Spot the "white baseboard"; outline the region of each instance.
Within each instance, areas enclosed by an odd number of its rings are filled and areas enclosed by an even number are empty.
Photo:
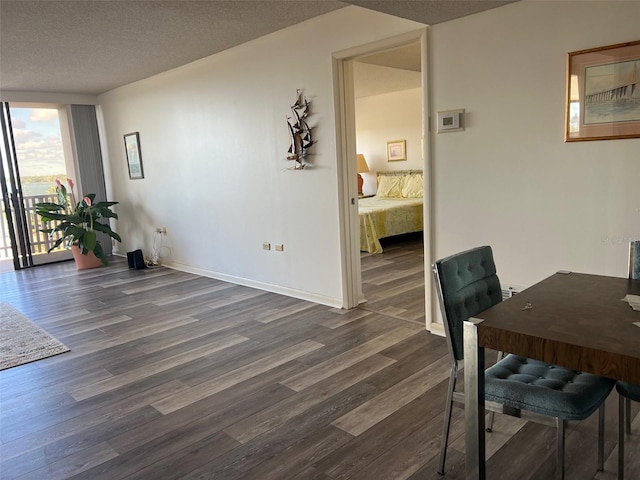
[[[445,337],[446,335],[443,324],[433,322],[430,329],[430,333],[441,336]]]
[[[235,284],[245,286],[304,300],[336,308],[342,308],[342,300],[296,289],[267,283],[221,273],[175,262],[163,262],[163,266],[180,271],[186,272]]]

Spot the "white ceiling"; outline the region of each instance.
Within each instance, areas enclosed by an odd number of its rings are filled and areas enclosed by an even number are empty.
[[[237,0],[233,1],[215,0],[0,0],[0,89],[4,91],[22,91],[88,94],[95,95],[191,62],[328,12],[353,4],[431,25],[499,6],[515,0],[381,0],[346,1],[323,0]],[[379,58],[366,63],[379,64]]]
[[[421,49],[420,42],[414,43],[366,56],[360,57],[354,62],[354,93],[356,98],[371,96],[412,89],[420,88],[422,83],[421,66]]]

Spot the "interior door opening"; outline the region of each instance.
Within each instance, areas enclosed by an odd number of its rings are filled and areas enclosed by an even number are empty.
[[[362,281],[357,186],[357,153],[366,155],[362,130],[356,126],[360,121],[357,114],[356,79],[361,64],[383,66],[391,69],[395,67],[382,64],[384,56],[398,60],[400,55],[394,55],[393,50],[398,48],[420,52],[414,57],[420,66],[419,71],[413,72],[418,79],[419,98],[415,100],[420,117],[417,121],[418,138],[411,141],[417,148],[419,159],[416,165],[423,170],[424,178],[422,269],[427,273],[431,258],[430,154],[430,144],[428,134],[428,100],[426,84],[428,76],[427,67],[427,30],[423,29],[340,52],[334,54],[338,132],[338,153],[340,160],[341,223],[343,244],[343,271],[345,308],[353,308],[366,300],[362,290]],[[420,300],[424,300],[424,321],[427,329],[431,330],[433,311],[431,303],[432,281],[430,275],[423,274],[423,288]],[[370,176],[369,187],[365,179],[363,195],[371,194],[372,182],[374,191],[377,186],[372,166],[368,165],[370,172],[361,175]],[[388,160],[386,153],[386,143],[400,138],[377,138],[376,142],[383,145],[384,157],[377,153],[379,162],[386,164]],[[391,130],[374,136],[380,137],[392,136]],[[388,113],[382,110],[379,115]]]
[[[378,182],[381,175],[392,174],[396,178],[405,178],[400,172],[423,172],[422,135],[422,85],[421,44],[418,39],[408,44],[360,56],[353,60],[354,103],[357,162],[357,172],[363,180],[362,191],[358,190],[359,209],[369,209],[378,202]],[[375,240],[375,246],[371,244],[372,229],[364,229],[370,237],[362,239],[363,228],[360,229],[361,275],[362,294],[366,300],[360,307],[372,311],[384,311],[404,320],[425,324],[423,249],[422,232],[418,232],[404,211],[389,210],[383,214],[390,222],[393,215],[398,218],[394,222],[398,230],[385,237],[378,227],[376,234],[381,238]],[[393,161],[388,154],[388,144],[395,142],[405,148],[401,160]],[[382,220],[382,214],[369,213],[371,220]],[[399,203],[404,199],[394,199]]]

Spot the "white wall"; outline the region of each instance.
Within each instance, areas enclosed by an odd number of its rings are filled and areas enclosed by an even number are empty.
[[[377,188],[375,172],[390,170],[422,169],[423,163],[421,152],[422,112],[422,90],[419,88],[359,98],[355,101],[357,145],[357,151],[365,156],[370,172],[362,174],[364,181],[363,194],[375,194]],[[407,160],[388,162],[386,151],[387,141],[402,140],[406,140],[406,148]]]
[[[118,228],[123,237],[122,252],[141,247],[150,251],[154,226],[167,226],[169,234],[164,241],[171,249],[162,251],[163,261],[174,266],[339,306],[342,294],[337,195],[337,165],[331,60],[331,53],[414,30],[421,25],[355,7],[348,7],[161,75],[110,92],[97,99],[104,115],[109,197],[120,202]],[[640,13],[636,2],[558,2],[524,1],[431,27],[429,42],[432,117],[436,111],[466,108],[466,132],[432,135],[433,168],[434,258],[479,244],[492,244],[503,283],[527,286],[560,269],[625,276],[627,240],[640,237],[640,139],[563,143],[566,52],[638,39]],[[317,127],[314,168],[300,172],[284,171],[288,142],[285,119],[297,88],[303,88],[312,103],[311,124]],[[128,180],[122,135],[137,130],[141,135],[145,180]],[[262,251],[263,240],[286,245],[284,253]]]
[[[501,282],[528,286],[561,269],[625,277],[627,273],[628,240],[640,238],[640,139],[633,139],[567,143],[563,141],[567,52],[640,39],[640,10],[638,2],[560,2],[524,1],[432,27],[429,32],[432,80],[432,115],[441,110],[466,108],[466,132],[433,135],[434,149],[435,256],[439,257],[480,244],[492,244]]]
[[[168,236],[163,238],[162,262],[171,266],[332,305],[342,305],[342,270],[339,239],[337,166],[332,61],[331,53],[422,28],[420,24],[355,7],[347,7],[166,73],[106,93],[97,99],[104,119],[109,198],[119,202],[117,230],[123,238],[120,253],[139,248],[150,254],[155,226],[167,226]],[[296,172],[285,170],[291,165],[284,160],[289,144],[286,120],[299,87],[312,103],[309,121],[318,142],[310,159],[314,167]],[[122,135],[139,131],[145,179],[132,181],[128,176]],[[284,252],[263,251],[262,242],[284,243]]]

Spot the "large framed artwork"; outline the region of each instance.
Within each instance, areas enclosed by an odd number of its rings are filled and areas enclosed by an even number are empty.
[[[141,155],[139,135],[138,131],[124,135],[124,140],[127,159],[129,175],[130,179],[143,179],[144,175]]]
[[[567,61],[567,84],[565,142],[630,138],[640,137],[640,40],[631,42],[584,50],[569,53]]]

